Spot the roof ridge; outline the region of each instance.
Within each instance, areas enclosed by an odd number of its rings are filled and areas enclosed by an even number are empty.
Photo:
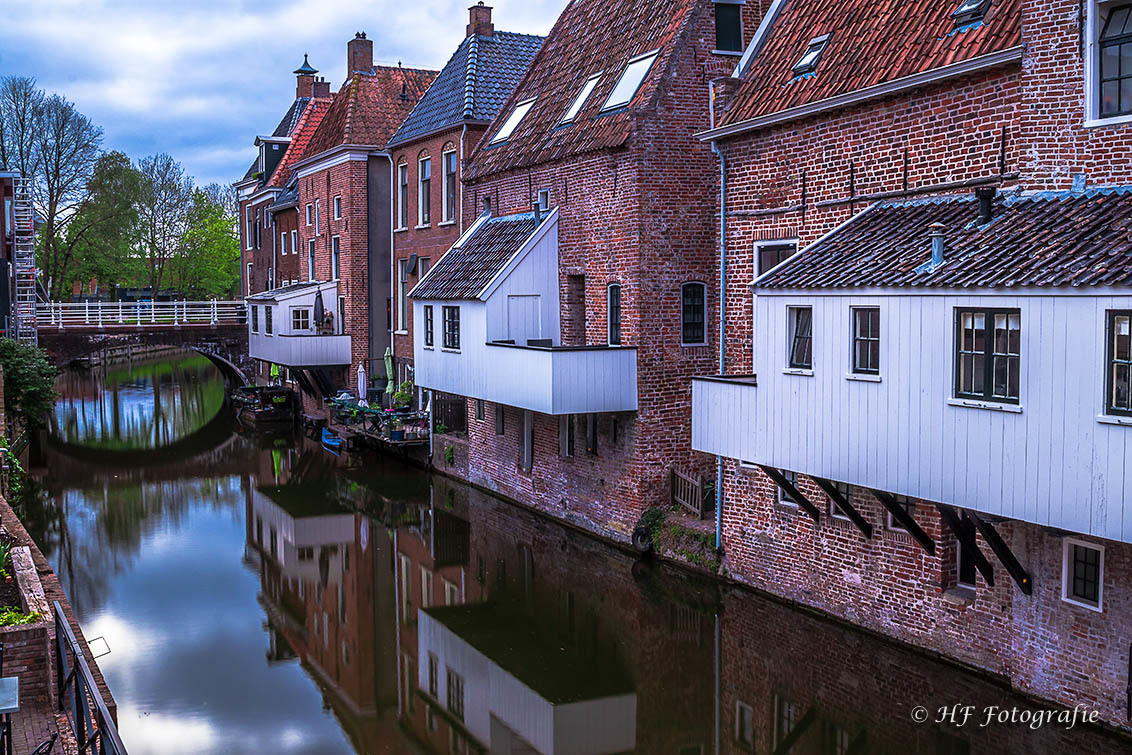
[[[464,104],[462,115],[464,119],[470,119],[474,112],[476,83],[478,68],[478,34],[474,34],[469,37],[469,46],[466,66],[465,81]]]

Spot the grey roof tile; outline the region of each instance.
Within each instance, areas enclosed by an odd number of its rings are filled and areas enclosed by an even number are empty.
[[[410,293],[413,298],[438,300],[475,299],[535,231],[537,224],[533,212],[489,218],[457,246],[445,253]]]
[[[492,120],[522,76],[543,41],[543,37],[497,30],[493,36],[473,35],[463,40],[427,91],[391,139],[390,146],[406,142],[451,125],[457,125],[467,120],[486,122]]]
[[[757,287],[776,289],[877,287],[995,288],[1074,286],[1132,286],[1132,187],[996,196],[991,222],[978,225],[977,199],[967,194],[899,202],[882,202],[867,209],[840,228],[817,241],[757,280]],[[944,224],[945,250],[943,263],[931,268],[929,226],[935,222]]]

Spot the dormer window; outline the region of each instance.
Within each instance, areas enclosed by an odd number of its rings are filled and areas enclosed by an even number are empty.
[[[518,103],[505,121],[502,126],[491,141],[491,144],[497,144],[506,141],[511,135],[533,105],[536,98],[532,98]]]
[[[611,93],[601,108],[604,111],[627,106],[635,95],[657,57],[659,50],[655,50],[630,60]]]
[[[566,125],[572,123],[601,77],[601,73],[597,73],[589,77],[568,109],[558,125]]]
[[[809,43],[804,53],[797,63],[793,66],[792,71],[795,76],[799,76],[814,72],[826,47],[831,35],[827,34],[812,39]]]
[[[962,0],[959,5],[951,14],[957,26],[964,26],[981,20],[984,16],[990,4],[990,0]]]

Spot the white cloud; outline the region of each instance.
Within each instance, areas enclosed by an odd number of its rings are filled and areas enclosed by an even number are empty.
[[[345,75],[345,42],[361,30],[374,40],[376,61],[423,68],[440,68],[463,37],[470,0],[417,0],[409,4],[395,0],[283,0],[274,4],[205,0],[193,3],[134,0],[6,0],[5,29],[0,46],[0,72],[36,77],[44,88],[67,97],[105,130],[105,147],[121,150],[135,158],[165,150],[184,163],[199,182],[236,180],[253,156],[252,139],[274,127],[294,96],[292,70],[300,64],[305,53],[336,90]],[[561,0],[501,0],[492,3],[497,28],[545,35],[565,2]]]

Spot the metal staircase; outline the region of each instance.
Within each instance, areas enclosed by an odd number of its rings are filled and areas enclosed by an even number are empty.
[[[34,212],[28,180],[17,176],[14,180],[13,214],[14,226],[14,243],[13,266],[14,284],[13,321],[14,335],[19,341],[38,344],[37,317],[37,307]]]

